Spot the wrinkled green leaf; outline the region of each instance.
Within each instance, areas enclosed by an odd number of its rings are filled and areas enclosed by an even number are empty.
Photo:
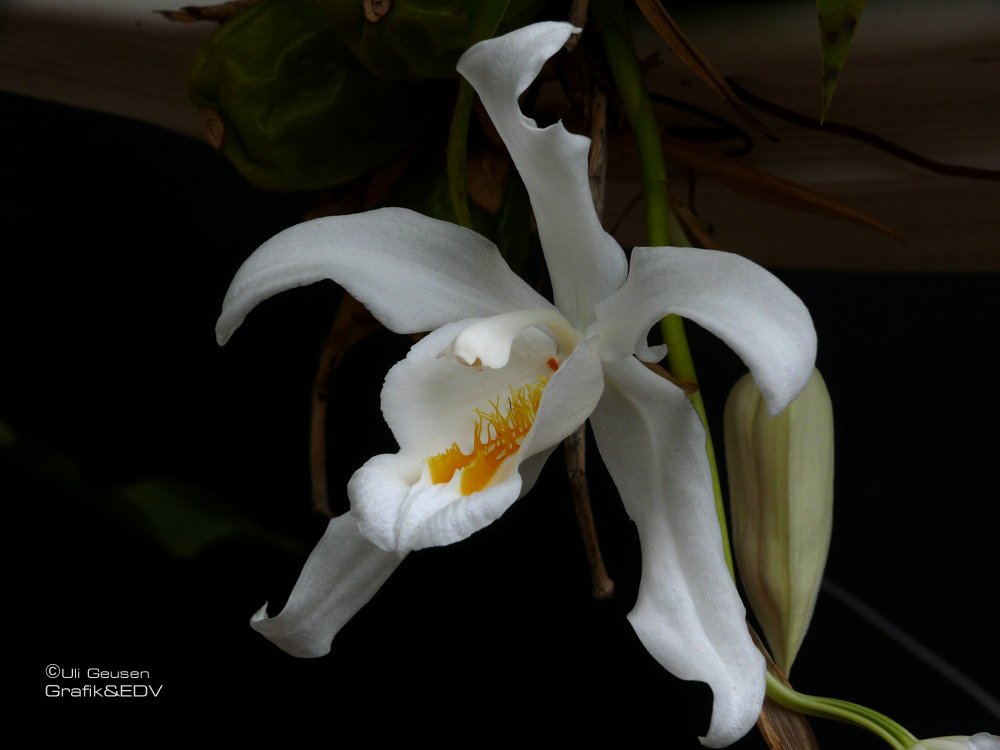
[[[188,484],[168,479],[153,479],[131,484],[121,488],[118,495],[139,512],[145,522],[147,532],[173,557],[192,558],[215,543],[236,538],[250,539],[269,537],[237,508],[210,492]],[[282,547],[295,548],[291,543],[278,537],[270,536],[271,541]]]
[[[359,64],[329,26],[320,8],[311,0],[265,0],[225,22],[199,51],[189,73],[188,84],[192,99],[204,114],[208,139],[253,185],[272,190],[315,190],[343,184],[392,159],[420,136],[429,114],[424,86],[406,81],[382,81]]]
[[[0,488],[0,496],[7,495],[12,487],[37,487],[76,502],[115,524],[125,534],[147,538],[171,556],[182,558],[194,557],[215,543],[238,540],[255,542],[292,552],[300,552],[295,541],[266,530],[247,517],[241,508],[208,491],[179,481],[160,479],[143,481],[115,489],[99,486],[87,478],[75,460],[64,453],[40,441],[20,437],[0,421],[0,466],[14,482],[4,481]]]
[[[482,5],[491,6],[495,0],[485,3],[466,0],[393,0],[387,14],[375,23],[365,17],[362,0],[315,0],[326,14],[331,28],[365,68],[380,78],[390,80],[403,79],[458,78],[454,65],[468,45]],[[510,0],[507,11],[497,33],[504,33],[528,24],[536,17],[545,4],[544,0]]]
[[[854,36],[867,0],[817,0],[823,66],[822,79],[822,108],[820,120],[824,120],[828,111],[842,71],[844,67]]]

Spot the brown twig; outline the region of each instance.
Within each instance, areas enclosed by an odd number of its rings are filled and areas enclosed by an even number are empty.
[[[379,323],[361,304],[345,291],[321,348],[318,364],[312,387],[312,403],[310,425],[310,469],[313,510],[327,517],[334,516],[329,504],[326,463],[326,433],[327,411],[331,376],[349,349],[379,328]],[[371,208],[383,200],[405,169],[413,154],[411,150],[392,162],[373,171],[363,184],[357,183],[342,190],[333,190],[324,195],[317,206],[305,216],[309,219],[353,213]]]
[[[606,141],[607,95],[603,89],[595,86],[591,99],[591,110],[592,114],[591,129],[591,136],[592,146],[589,156],[588,169],[589,181],[595,210],[598,216],[603,216],[605,201],[605,192],[607,157]]]
[[[331,376],[350,347],[377,329],[380,325],[359,302],[345,292],[321,349],[318,367],[313,381],[310,432],[310,469],[313,510],[327,517],[334,516],[329,504],[326,463],[326,425]]]
[[[242,11],[259,2],[259,0],[232,0],[212,5],[198,6],[186,6],[176,10],[161,10],[155,11],[168,20],[183,23],[193,23],[201,21],[209,21],[219,23],[223,23]]]
[[[310,432],[310,472],[313,510],[321,515],[330,518],[335,516],[329,505],[326,464],[326,428],[327,406],[330,388],[329,384],[335,357],[333,350],[334,328],[337,322],[334,321],[321,349],[319,363],[312,387],[312,398]]]
[[[758,729],[770,750],[820,750],[819,744],[805,715],[780,705],[766,696],[757,723]],[[747,625],[754,642],[765,657],[768,670],[787,686],[791,687],[787,677],[772,659],[765,645],[752,626]]]
[[[726,79],[684,34],[659,0],[636,0],[636,4],[651,26],[677,57],[717,95],[732,106],[745,119],[769,139],[776,140],[775,136],[756,117],[750,109],[731,88]]]
[[[586,427],[582,425],[564,441],[564,456],[576,515],[580,528],[585,552],[592,575],[592,595],[599,600],[605,600],[614,595],[614,582],[608,575],[603,560],[590,501],[589,488],[586,473]],[[591,146],[588,168],[592,197],[598,216],[603,212],[606,165],[606,125],[607,103],[606,93],[598,86],[593,85],[589,99]]]
[[[902,241],[893,231],[874,218],[841,202],[791,181],[784,179],[741,160],[732,158],[712,148],[664,134],[661,138],[661,146],[666,157],[725,185],[729,188],[755,200],[773,203],[797,210],[809,212],[870,227]]]
[[[582,29],[585,25],[589,8],[589,0],[573,0],[568,13],[568,20],[574,27]],[[580,34],[572,34],[564,46],[567,51],[571,51],[576,47],[580,39]]]
[[[564,440],[564,453],[570,487],[574,500],[574,506],[583,539],[584,547],[592,577],[592,594],[595,599],[602,600],[610,599],[614,592],[614,582],[607,574],[599,544],[590,501],[585,459],[586,447],[586,437],[585,426],[581,425],[575,432]]]
[[[679,388],[689,395],[698,391],[699,385],[693,382],[679,379],[672,375],[670,372],[660,365],[655,363],[644,363],[647,368],[653,372]]]
[[[821,123],[818,119],[806,116],[751,93],[732,79],[726,79],[738,95],[753,107],[801,127],[834,134],[853,139],[881,150],[895,157],[931,171],[943,174],[996,181],[1000,179],[1000,170],[972,167],[941,162],[925,157],[877,135],[855,127],[827,120]]]
[[[707,249],[720,249],[708,229],[698,216],[678,200],[668,187],[668,195],[671,207],[685,230],[693,237],[700,247]]]

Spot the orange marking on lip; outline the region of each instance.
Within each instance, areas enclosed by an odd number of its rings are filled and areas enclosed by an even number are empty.
[[[487,411],[476,410],[477,421],[474,427],[473,447],[469,454],[464,454],[457,443],[453,443],[447,450],[427,459],[432,483],[437,484],[450,482],[456,471],[462,470],[460,489],[462,495],[468,495],[485,488],[507,458],[517,453],[524,438],[530,430],[536,415],[547,378],[539,378],[537,384],[528,384],[518,389],[511,387],[505,410],[501,411],[500,398],[490,404],[491,409]],[[549,359],[550,368],[555,360]]]

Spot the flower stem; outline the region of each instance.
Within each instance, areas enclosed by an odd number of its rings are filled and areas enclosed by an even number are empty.
[[[467,198],[466,181],[467,144],[470,118],[474,92],[469,82],[463,79],[459,84],[455,107],[450,127],[446,154],[447,174],[450,200],[456,223],[467,228],[472,227],[471,216]]]
[[[658,126],[641,79],[641,71],[628,35],[627,18],[620,3],[604,4],[603,18],[598,19],[604,49],[627,116],[634,130],[641,162],[641,172],[649,244],[656,246],[669,246],[672,235],[676,244],[689,244],[671,208]],[[870,731],[896,750],[908,750],[918,739],[893,720],[874,710],[843,700],[806,695],[795,690],[768,671],[767,676],[767,695],[782,706],[801,713],[846,722]],[[670,315],[661,322],[661,330],[668,349],[668,362],[671,373],[678,381],[697,383],[696,372],[681,317]],[[726,560],[732,574],[734,570],[725,518],[718,470],[704,406],[700,393],[695,391],[690,398],[706,429],[706,444]]]
[[[574,508],[581,531],[585,552],[591,572],[593,597],[598,600],[610,599],[614,593],[614,583],[607,573],[600,547],[590,501],[589,486],[587,481],[585,457],[586,435],[585,427],[581,425],[576,431],[566,438],[564,442],[565,458],[569,480],[574,500]]]
[[[474,94],[472,87],[466,79],[460,79],[455,107],[450,125],[446,156],[446,165],[450,199],[456,223],[467,228],[473,227],[468,203],[466,183],[467,144],[470,118]],[[510,0],[483,0],[474,6],[468,42],[468,46],[493,36],[508,8]]]
[[[879,737],[895,750],[906,750],[919,740],[895,721],[872,709],[843,700],[813,696],[801,693],[784,684],[773,673],[767,672],[767,695],[776,702],[786,707],[809,715],[846,722],[867,730]]]
[[[625,111],[635,134],[640,162],[648,240],[651,246],[670,246],[672,234],[679,240],[683,236],[671,214],[666,173],[658,126],[642,81],[641,70],[628,34],[627,18],[620,3],[602,3],[598,19],[603,47]],[[667,359],[671,373],[680,381],[698,383],[695,367],[682,320],[679,316],[669,315],[661,321],[660,329],[668,349]],[[704,405],[700,392],[691,394],[691,401],[703,423],[706,434],[706,446],[725,556],[730,572],[734,573],[717,463]]]

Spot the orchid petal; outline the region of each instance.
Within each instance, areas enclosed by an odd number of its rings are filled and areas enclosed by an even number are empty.
[[[355,517],[350,512],[330,520],[325,533],[310,555],[281,613],[269,619],[266,604],[251,618],[251,627],[291,655],[304,658],[321,657],[329,652],[332,640],[346,622],[366,604],[401,562],[403,558],[400,554],[383,552],[359,533]]]
[[[527,308],[552,306],[510,269],[493,243],[473,231],[400,208],[385,208],[358,214],[318,219],[293,226],[268,240],[245,261],[230,284],[216,328],[218,342],[223,345],[255,306],[279,292],[327,279],[337,282],[361,302],[389,329],[398,333],[428,332],[454,320]]]
[[[682,391],[642,366],[635,358],[605,364],[606,384],[604,396],[591,418],[597,445],[639,533],[642,556],[642,575],[637,602],[628,619],[642,642],[658,662],[679,678],[707,682],[715,695],[710,729],[701,742],[710,747],[722,747],[736,741],[751,729],[760,711],[765,691],[765,666],[763,657],[752,642],[745,623],[745,610],[725,562],[705,448],[705,435],[701,422]]]
[[[602,350],[605,358],[621,358],[644,348],[647,332],[656,321],[670,313],[689,318],[725,341],[749,367],[773,415],[781,411],[805,386],[812,374],[816,351],[816,334],[808,311],[799,298],[779,280],[763,268],[737,255],[711,250],[671,247],[667,248],[637,248],[632,253],[630,274],[623,287],[597,306],[597,322],[588,333],[602,337]]]
[[[553,371],[547,363],[555,349],[553,340],[536,329],[526,330],[513,345],[509,365],[499,370],[470,368],[453,359],[434,356],[444,342],[470,323],[465,321],[438,330],[415,345],[406,359],[396,365],[388,375],[383,393],[383,412],[402,449],[397,454],[374,456],[349,481],[348,492],[362,533],[383,549],[410,550],[449,544],[465,538],[497,519],[533,484],[542,463],[531,459],[550,450],[583,423],[598,403],[604,385],[601,361],[592,346],[583,342]],[[504,464],[485,488],[465,495],[460,491],[460,470],[447,482],[431,483],[427,460],[455,443],[467,454],[471,449],[477,412],[515,387],[538,382],[542,374],[548,375],[534,419],[518,450]]]
[[[560,122],[543,129],[521,112],[517,100],[537,76],[544,63],[560,49],[575,30],[569,23],[538,23],[471,47],[460,59],[456,68],[474,87],[513,160],[529,194],[552,283],[556,305],[577,328],[585,328],[593,319],[593,306],[617,289],[626,278],[627,264],[620,246],[603,229],[593,207],[588,174],[589,138],[569,133]]]

